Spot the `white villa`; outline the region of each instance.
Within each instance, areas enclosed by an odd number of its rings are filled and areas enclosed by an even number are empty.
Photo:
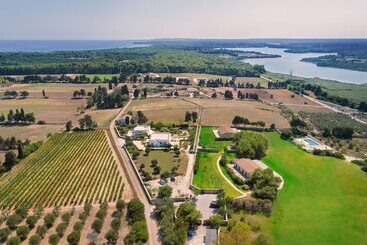
[[[148,146],[152,147],[163,148],[161,147],[166,147],[171,144],[171,137],[170,133],[162,132],[156,132],[158,133],[153,133],[150,135],[150,139],[148,141]]]
[[[131,135],[134,136],[132,137],[138,136],[142,134],[145,134],[150,135],[152,132],[150,125],[140,125],[136,126],[133,130]]]

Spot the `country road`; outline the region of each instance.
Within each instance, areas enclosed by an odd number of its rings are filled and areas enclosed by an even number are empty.
[[[115,151],[118,158],[122,167],[126,173],[128,180],[132,188],[136,195],[144,205],[145,209],[145,214],[149,235],[148,245],[153,245],[160,244],[158,239],[159,235],[158,230],[159,232],[158,224],[153,216],[154,206],[150,204],[135,172],[129,161],[128,157],[125,152],[121,147],[119,143],[118,136],[114,128],[115,124],[115,119],[119,118],[123,114],[130,104],[132,100],[130,100],[121,110],[118,114],[114,120],[112,120],[109,129],[108,135],[110,138],[113,146],[113,150]]]

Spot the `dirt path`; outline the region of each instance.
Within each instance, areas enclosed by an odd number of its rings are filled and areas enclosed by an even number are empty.
[[[111,150],[119,171],[121,176],[122,176],[122,180],[125,185],[124,186],[123,194],[122,199],[126,202],[130,201],[134,196],[134,194],[130,184],[129,185],[128,179],[120,163],[119,165],[119,160],[114,150]],[[113,148],[110,137],[108,137],[108,135],[106,131],[104,131],[106,135],[110,149],[114,149]]]
[[[158,240],[159,236],[159,230],[158,225],[154,217],[154,206],[150,204],[140,183],[138,177],[135,172],[129,161],[128,157],[124,151],[122,150],[118,140],[118,136],[114,128],[114,119],[112,121],[109,128],[108,135],[111,141],[112,147],[119,160],[120,165],[126,174],[128,181],[136,195],[144,205],[145,209],[145,215],[147,223],[149,236],[148,244],[153,245],[160,244]],[[116,117],[116,119],[120,117],[125,111],[131,103],[131,99],[118,114]]]

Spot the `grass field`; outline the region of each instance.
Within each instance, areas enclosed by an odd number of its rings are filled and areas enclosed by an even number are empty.
[[[366,244],[367,240],[366,234],[367,230],[367,179],[365,174],[357,167],[346,162],[332,158],[320,157],[309,154],[299,149],[289,142],[281,140],[278,134],[274,133],[265,134],[270,142],[270,148],[266,157],[262,159],[266,164],[280,174],[285,180],[284,188],[279,192],[278,197],[274,204],[272,214],[264,224],[263,231],[269,233],[275,244]]]
[[[144,170],[149,173],[150,173],[154,172],[151,166],[151,161],[155,159],[156,160],[158,161],[158,164],[161,168],[161,173],[167,171],[171,172],[172,168],[176,166],[180,169],[179,173],[184,174],[187,166],[187,160],[186,158],[182,156],[176,157],[174,153],[173,152],[169,152],[157,150],[156,150],[151,151],[147,157],[145,154],[141,153],[137,160],[136,159],[135,164],[136,162],[138,169],[143,162],[145,166]]]
[[[228,196],[232,197],[236,197],[241,194],[228,183],[223,177],[220,173],[217,164],[218,159],[220,158],[224,150],[230,143],[230,141],[215,141],[215,138],[212,127],[202,127],[201,129],[199,142],[200,146],[204,146],[208,148],[214,148],[219,150],[219,153],[199,152],[197,156],[197,168],[193,178],[193,184],[199,188],[208,189],[223,189]]]
[[[197,171],[193,178],[193,184],[198,187],[204,189],[223,189],[228,197],[237,197],[241,195],[238,191],[231,186],[220,174],[219,170],[217,166],[217,161],[221,155],[221,153],[215,153],[199,152],[197,157],[198,159],[196,164],[198,164]]]
[[[48,207],[59,205],[63,206],[81,204],[87,201],[95,203],[103,200],[114,201],[121,197],[124,188],[124,184],[107,141],[106,136],[104,131],[90,131],[92,132],[68,133],[56,134],[44,143],[39,150],[18,164],[9,172],[0,177],[0,207],[11,207],[18,206],[22,204],[29,206],[43,205]]]

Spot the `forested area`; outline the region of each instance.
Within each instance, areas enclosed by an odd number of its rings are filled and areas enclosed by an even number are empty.
[[[22,52],[0,53],[0,75],[52,74],[111,74],[124,73],[128,74],[153,72],[170,73],[204,73],[222,75],[247,76],[259,76],[265,69],[261,66],[252,66],[239,61],[218,57],[214,55],[203,54],[195,52],[170,49],[156,48],[146,48],[114,49],[103,50],[47,52],[42,53],[36,52]]]

